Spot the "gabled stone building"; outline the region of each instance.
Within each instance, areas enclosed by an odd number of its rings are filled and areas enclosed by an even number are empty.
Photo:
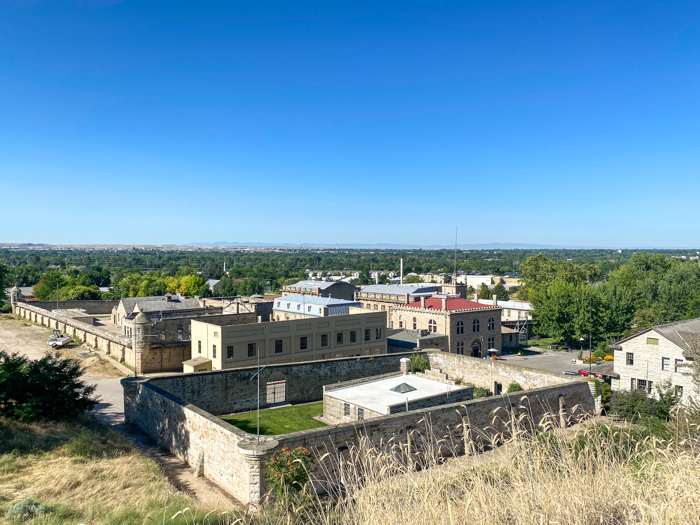
[[[669,381],[676,394],[683,400],[688,400],[691,396],[698,400],[698,392],[690,372],[696,355],[700,350],[700,318],[654,326],[618,342],[614,347],[614,372],[619,375],[619,379],[612,379],[612,390],[628,390],[643,389],[649,396],[655,392],[654,386],[663,381]]]

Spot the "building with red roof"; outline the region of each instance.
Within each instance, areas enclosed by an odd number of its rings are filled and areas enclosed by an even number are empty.
[[[395,329],[413,330],[423,334],[438,334],[445,335],[448,343],[444,351],[476,357],[487,357],[489,349],[500,355],[502,347],[501,334],[501,308],[454,296],[438,295],[400,306],[392,306],[390,326]]]

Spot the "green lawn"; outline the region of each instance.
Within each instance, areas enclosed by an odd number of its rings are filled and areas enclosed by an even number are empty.
[[[265,409],[260,411],[260,435],[277,435],[327,426],[312,418],[323,414],[323,402],[308,404]],[[246,413],[220,417],[225,421],[251,434],[256,434],[256,421],[257,413],[254,411]]]
[[[528,342],[529,346],[544,349],[549,349],[550,345],[557,344],[557,350],[563,349],[562,344],[558,342],[553,338],[541,338],[536,340],[534,339],[529,339]]]

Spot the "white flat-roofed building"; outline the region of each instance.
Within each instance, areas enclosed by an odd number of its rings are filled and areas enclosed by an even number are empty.
[[[273,320],[276,321],[317,317],[325,317],[339,315],[349,315],[351,307],[361,308],[363,306],[359,302],[333,298],[301,295],[287,295],[275,299],[273,306]]]
[[[351,381],[345,384],[324,386],[324,421],[334,424],[350,421],[356,421],[451,403],[464,402],[473,398],[473,387],[457,385],[452,382],[432,380],[422,375],[398,373],[389,377],[369,378],[364,382]]]

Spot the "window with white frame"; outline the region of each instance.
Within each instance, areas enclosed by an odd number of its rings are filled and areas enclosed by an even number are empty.
[[[662,357],[662,370],[665,371],[670,371],[670,358],[664,357]]]

